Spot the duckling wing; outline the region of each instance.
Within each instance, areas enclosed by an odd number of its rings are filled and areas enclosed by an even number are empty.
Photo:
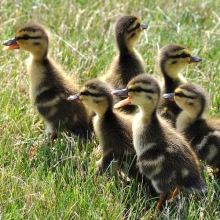
[[[68,101],[67,99],[69,92],[64,89],[60,89],[56,87],[53,87],[41,93],[37,96],[35,101],[35,105],[38,111],[47,122],[52,125],[53,129],[55,130],[59,128],[66,130],[74,134],[83,138],[87,138],[88,134],[87,115],[85,108],[82,103],[72,102]]]

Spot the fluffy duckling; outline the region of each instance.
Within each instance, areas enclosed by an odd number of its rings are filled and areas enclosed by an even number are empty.
[[[178,44],[166,44],[160,51],[158,57],[158,63],[157,65],[159,70],[162,74],[164,79],[164,84],[163,93],[173,93],[176,88],[181,84],[186,82],[186,80],[179,72],[185,67],[189,64],[194,63],[196,63],[202,61],[202,59],[191,55],[189,49],[188,50],[185,46]],[[165,118],[170,121],[173,126],[175,126],[175,124],[176,118],[180,111],[181,111],[179,107],[177,106],[175,102],[169,102],[169,101],[162,98],[159,103],[158,110],[161,116]]]
[[[189,142],[200,159],[206,161],[210,165],[218,169],[217,173],[219,176],[220,164],[220,120],[216,119],[204,118],[203,114],[207,106],[207,95],[205,90],[200,86],[196,84],[190,83],[186,83],[181,85],[176,89],[174,93],[164,94],[164,98],[174,99],[176,103],[183,111],[178,115],[176,122],[176,126],[177,130],[183,134]]]
[[[115,29],[115,36],[119,52],[117,56],[113,60],[107,73],[100,78],[110,85],[114,89],[121,89],[125,88],[128,82],[134,77],[140,74],[146,73],[144,68],[143,59],[139,53],[134,49],[134,45],[139,38],[142,31],[148,27],[146,24],[141,24],[141,21],[136,17],[132,15],[126,15],[128,16],[123,16],[117,21]],[[135,106],[127,106],[120,109],[128,113],[134,112],[136,108]]]
[[[132,127],[133,133],[133,141],[137,156],[138,164],[141,173],[151,180],[151,182],[157,192],[160,193],[160,198],[156,209],[162,209],[162,206],[171,194],[172,187],[183,187],[188,191],[203,191],[207,188],[200,175],[200,165],[197,156],[182,136],[174,130],[171,125],[156,113],[157,107],[160,97],[160,88],[158,83],[152,76],[144,75],[140,75],[131,80],[127,86],[127,89],[112,92],[117,95],[128,96],[128,98],[115,105],[117,107],[122,105],[131,104],[138,105],[139,109],[139,113],[136,114],[134,118]],[[171,198],[178,192],[178,188],[176,188]]]
[[[61,129],[65,130],[81,138],[86,139],[89,135],[87,113],[83,103],[71,103],[66,99],[69,95],[78,93],[77,87],[72,79],[70,79],[52,59],[48,57],[48,50],[49,38],[46,29],[38,23],[28,23],[18,29],[15,35],[15,38],[5,41],[1,43],[7,47],[3,48],[7,50],[18,49],[29,51],[30,55],[27,64],[27,69],[30,81],[30,98],[39,113],[44,119],[47,127],[47,131],[51,133],[51,139],[55,139],[57,136],[57,131]]]
[[[131,166],[130,173],[136,175],[138,171],[135,161],[135,151],[133,146],[132,137],[132,121],[130,117],[126,116],[122,113],[114,110],[113,107],[113,97],[110,89],[107,84],[97,79],[93,79],[86,83],[81,89],[79,94],[71,96],[67,99],[72,100],[81,100],[89,109],[93,110],[96,114],[93,119],[93,125],[95,133],[99,139],[103,152],[103,156],[97,163],[97,172],[101,173],[107,169],[113,160],[117,162],[118,166],[122,164],[120,163],[125,160],[130,160],[133,165]]]

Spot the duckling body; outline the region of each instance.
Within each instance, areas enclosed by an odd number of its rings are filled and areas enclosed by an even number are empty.
[[[159,70],[162,74],[164,79],[164,82],[163,93],[173,93],[176,88],[181,84],[186,82],[186,79],[179,72],[189,64],[202,61],[202,59],[198,57],[192,56],[191,55],[189,49],[188,50],[185,46],[178,44],[166,44],[160,51],[158,57],[158,66]],[[162,117],[169,121],[174,127],[177,115],[181,112],[181,110],[177,105],[175,102],[171,102],[167,100],[162,98],[159,103],[158,107],[158,111]]]
[[[97,171],[101,173],[107,169],[110,165],[113,160],[117,161],[118,166],[121,165],[122,161],[131,161],[128,163],[132,164],[130,171],[130,174],[136,175],[138,171],[135,161],[136,161],[136,156],[132,140],[132,122],[131,117],[125,116],[123,113],[113,110],[113,98],[110,89],[107,84],[97,79],[88,82],[84,85],[80,91],[79,95],[75,96],[70,96],[69,99],[70,100],[80,99],[89,109],[93,110],[96,114],[93,119],[93,125],[95,133],[98,138],[103,151],[103,155],[101,159],[97,163]]]
[[[172,94],[176,103],[183,111],[178,115],[176,123],[176,127],[178,131],[182,133],[191,145],[198,156],[202,160],[206,161],[210,165],[220,170],[220,119],[215,119],[205,118],[203,115],[207,105],[207,95],[204,89],[200,86],[196,84],[190,83],[186,83],[181,85],[176,89],[174,94]]]
[[[66,99],[69,95],[77,93],[78,91],[77,87],[72,79],[66,75],[58,65],[52,59],[48,57],[48,45],[49,41],[47,32],[44,27],[36,23],[30,23],[23,26],[16,32],[15,39],[4,41],[3,44],[7,46],[6,49],[22,49],[31,53],[27,63],[27,69],[30,81],[30,98],[40,115],[44,118],[47,129],[48,132],[52,133],[51,137],[52,139],[56,138],[58,129],[65,130],[74,134],[75,135],[85,139],[89,136],[89,132],[87,114],[86,110],[83,104],[79,103],[71,103]]]
[[[157,209],[162,209],[162,206],[165,201],[171,194],[173,187],[182,187],[189,191],[201,191],[206,190],[206,186],[200,176],[200,165],[197,157],[194,152],[181,135],[175,131],[173,127],[156,113],[158,103],[160,96],[160,88],[157,82],[153,77],[145,75],[135,77],[132,81],[130,81],[127,87],[127,91],[128,99],[120,104],[120,105],[131,103],[139,106],[140,112],[135,115],[132,128],[133,132],[133,141],[135,150],[137,154],[138,165],[140,172],[144,174],[151,182],[157,192],[160,193],[160,199],[157,205]],[[115,94],[122,95],[117,90]]]
[[[141,24],[139,19],[137,17],[131,15],[125,16],[119,18],[116,24],[115,33],[116,40],[119,53],[113,60],[107,73],[100,78],[114,89],[121,89],[125,88],[128,82],[134,77],[145,72],[144,64],[143,59],[139,53],[134,49],[134,43],[138,40],[142,30],[146,29],[148,25]],[[136,108],[135,106],[127,106],[121,109],[126,112],[130,113],[134,112]]]

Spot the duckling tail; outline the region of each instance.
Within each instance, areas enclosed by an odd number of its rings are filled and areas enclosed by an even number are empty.
[[[193,185],[192,182],[190,184],[189,182],[184,185],[184,188],[189,192],[205,192],[209,189],[208,188],[204,182],[201,178],[197,178],[197,179],[193,181]]]

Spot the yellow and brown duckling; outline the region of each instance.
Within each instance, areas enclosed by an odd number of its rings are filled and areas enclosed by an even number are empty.
[[[136,174],[138,171],[135,161],[135,151],[133,146],[132,135],[132,121],[130,117],[126,116],[122,113],[114,110],[113,107],[113,97],[110,89],[107,84],[97,79],[95,79],[87,82],[81,89],[79,94],[71,96],[67,99],[72,100],[80,100],[90,109],[94,111],[96,115],[93,119],[93,125],[95,133],[99,140],[100,144],[102,148],[103,154],[102,158],[97,162],[97,172],[101,173],[107,169],[110,165],[113,160],[117,162],[118,168],[122,163],[124,161],[130,159],[133,164],[130,169],[130,173]]]
[[[201,62],[202,60],[201,58],[197,57],[191,55],[189,49],[188,50],[185,46],[178,44],[166,44],[160,51],[158,57],[158,61],[157,66],[159,70],[162,74],[164,79],[164,84],[163,93],[173,93],[176,88],[181,84],[186,82],[186,79],[179,72],[189,64],[194,63]],[[162,117],[163,117],[170,121],[173,126],[175,126],[176,117],[180,113],[181,109],[177,106],[175,102],[170,102],[167,100],[162,98],[159,103],[158,107],[158,111]]]
[[[73,80],[69,78],[53,60],[48,57],[48,52],[49,38],[46,29],[41,25],[37,23],[28,23],[18,29],[13,39],[7,40],[2,43],[5,47],[6,50],[19,49],[28,51],[31,54],[27,63],[27,69],[30,81],[30,98],[39,113],[44,119],[47,127],[47,131],[51,134],[51,139],[55,139],[57,136],[57,132],[59,129],[67,131],[86,140],[89,135],[88,121],[86,109],[82,103],[71,103],[66,99],[69,95],[78,93],[78,89]]]
[[[115,36],[119,53],[113,60],[107,73],[100,78],[110,85],[114,89],[121,89],[125,88],[128,82],[134,77],[145,72],[144,64],[143,59],[139,53],[135,50],[134,45],[137,41],[139,39],[140,35],[143,30],[147,29],[148,26],[145,24],[141,24],[141,20],[132,15],[126,15],[128,16],[123,16],[117,21],[115,29]],[[136,108],[135,106],[128,106],[121,109],[128,113],[134,112]]]
[[[204,88],[196,84],[192,83],[186,83],[181,85],[176,89],[174,93],[164,94],[164,98],[174,99],[176,103],[183,111],[178,115],[176,122],[176,127],[179,132],[183,134],[193,148],[196,153],[200,159],[206,161],[210,165],[216,168],[217,173],[220,177],[220,119],[215,119],[207,118],[203,115],[208,105],[207,103],[208,101],[207,94]]]
[[[182,136],[166,121],[157,114],[157,107],[160,97],[160,88],[158,83],[152,76],[144,75],[140,75],[131,80],[128,84],[126,89],[122,90],[118,90],[113,92],[115,95],[128,96],[128,98],[115,105],[115,107],[128,104],[133,104],[139,106],[139,113],[136,114],[134,118],[132,127],[133,133],[133,141],[137,156],[138,164],[141,173],[143,173],[151,182],[157,192],[160,193],[160,198],[156,209],[162,209],[162,206],[169,197],[173,198],[178,191],[178,187],[183,187],[188,191],[205,191],[207,188],[200,175],[200,164],[197,156]],[[173,192],[173,187],[177,187]]]

